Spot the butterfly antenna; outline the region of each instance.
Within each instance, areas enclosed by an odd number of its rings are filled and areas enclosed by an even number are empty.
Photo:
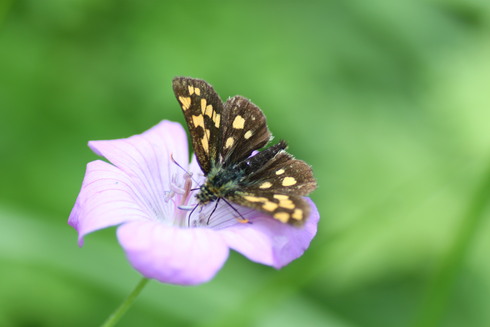
[[[189,176],[190,176],[193,181],[197,184],[199,183],[193,178],[192,173],[191,173],[184,168],[174,159],[173,154],[172,152],[170,155],[171,160]],[[191,191],[197,190],[198,188],[194,189],[191,189]]]

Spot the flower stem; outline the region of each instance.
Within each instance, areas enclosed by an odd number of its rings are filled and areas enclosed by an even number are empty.
[[[150,280],[146,278],[142,278],[135,288],[121,304],[107,319],[100,327],[110,327],[115,326],[120,319],[126,312],[131,306],[136,298],[147,283]]]

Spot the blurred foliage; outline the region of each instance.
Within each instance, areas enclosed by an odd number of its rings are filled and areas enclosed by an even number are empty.
[[[485,0],[347,1],[262,1],[238,2],[189,0],[184,2],[75,0],[5,0],[0,3],[0,173],[0,326],[91,326],[100,324],[140,279],[126,261],[111,229],[89,235],[83,248],[76,246],[76,233],[65,223],[80,187],[86,163],[96,158],[86,146],[88,140],[123,138],[143,131],[165,119],[184,122],[171,90],[172,76],[183,75],[207,79],[224,98],[237,94],[247,96],[264,110],[276,139],[287,138],[292,153],[313,165],[320,187],[313,195],[322,215],[318,235],[303,257],[280,271],[254,264],[235,253],[214,280],[202,286],[185,288],[151,282],[119,326],[302,326],[436,326],[490,326],[490,227],[488,205],[490,194],[490,92],[490,2]]]

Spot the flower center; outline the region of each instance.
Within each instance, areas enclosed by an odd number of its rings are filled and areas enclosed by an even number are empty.
[[[248,219],[242,219],[243,215],[235,208],[230,206],[229,202],[217,200],[211,202],[205,205],[200,205],[195,193],[200,191],[199,187],[193,186],[198,182],[193,180],[192,174],[186,171],[183,175],[177,174],[173,175],[170,186],[171,190],[165,196],[165,202],[171,201],[174,205],[173,225],[185,228],[194,228],[201,227],[215,229],[219,229],[228,227],[237,223],[247,223]]]

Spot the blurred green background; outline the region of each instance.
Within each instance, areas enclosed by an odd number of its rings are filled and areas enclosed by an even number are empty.
[[[490,2],[486,0],[346,1],[189,1],[170,3],[163,1],[37,0],[0,1],[0,326],[94,326],[100,324],[138,282],[139,274],[130,267],[115,237],[115,227],[89,235],[83,248],[78,248],[76,233],[66,222],[81,185],[86,163],[97,158],[86,146],[88,140],[123,138],[142,132],[164,119],[185,122],[171,89],[171,80],[176,74],[202,78],[212,83],[223,99],[239,93],[250,98],[264,110],[276,139],[287,138],[291,153],[312,164],[320,186],[312,196],[322,213],[318,234],[303,257],[279,271],[253,263],[234,253],[213,281],[197,287],[179,287],[150,282],[119,326],[374,326],[490,326],[490,216],[487,204],[490,196]]]

